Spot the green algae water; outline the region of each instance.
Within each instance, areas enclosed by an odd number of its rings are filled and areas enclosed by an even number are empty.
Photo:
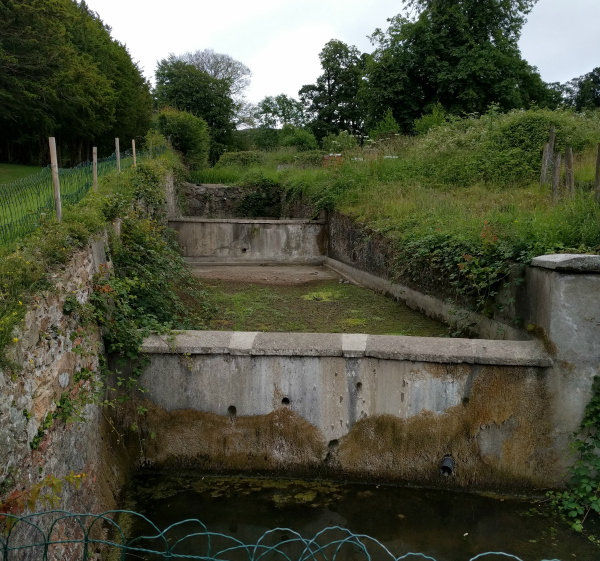
[[[279,528],[265,537],[261,543],[278,547],[279,553],[267,553],[260,559],[298,559],[304,551],[304,545],[287,543],[296,533],[310,539],[325,528],[336,527],[375,538],[396,558],[411,552],[424,554],[438,561],[466,561],[481,553],[494,551],[512,554],[525,561],[537,561],[549,559],[591,561],[600,560],[600,548],[584,536],[574,532],[533,502],[506,498],[502,499],[466,493],[398,487],[386,485],[367,485],[324,480],[298,480],[216,476],[208,474],[173,474],[141,472],[132,479],[125,493],[124,508],[143,514],[161,530],[187,519],[199,519],[208,531],[229,536],[246,544],[254,544],[268,531]],[[207,555],[207,537],[187,538],[175,551],[180,555]],[[136,518],[119,521],[131,538],[153,534],[149,525]],[[166,536],[170,543],[201,530],[197,524],[185,523],[170,529]],[[357,545],[345,545],[336,556],[337,561],[369,559]],[[210,545],[213,552],[222,550],[232,544],[224,538],[213,536]],[[374,561],[392,558],[381,549],[369,547],[370,559]],[[344,530],[332,530],[319,539],[323,543],[339,540]],[[237,551],[221,555],[219,559],[250,559],[246,552]],[[334,548],[309,557],[318,560],[332,559]],[[127,559],[163,559],[152,555],[136,554]],[[503,557],[484,557],[489,560]]]

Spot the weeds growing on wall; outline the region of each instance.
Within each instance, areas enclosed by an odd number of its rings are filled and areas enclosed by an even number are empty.
[[[592,389],[593,396],[587,407],[579,430],[574,436],[571,446],[575,459],[574,465],[570,468],[567,490],[563,492],[548,492],[553,506],[570,525],[574,529],[579,532],[583,531],[585,523],[591,513],[600,514],[600,423],[600,377],[595,377]],[[594,536],[589,536],[595,542],[600,543]]]

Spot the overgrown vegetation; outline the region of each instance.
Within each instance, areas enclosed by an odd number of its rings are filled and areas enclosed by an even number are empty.
[[[203,319],[197,315],[191,316],[182,304],[177,291],[184,290],[202,302],[203,296],[181,258],[176,243],[164,223],[165,209],[164,178],[168,171],[182,175],[183,169],[173,152],[168,151],[160,158],[146,161],[137,167],[100,178],[98,193],[91,193],[78,205],[65,209],[62,223],[51,220],[44,222],[36,232],[21,242],[1,249],[0,260],[0,366],[9,367],[3,350],[15,340],[13,331],[23,318],[28,304],[35,293],[50,286],[48,276],[53,270],[67,263],[74,251],[86,246],[91,237],[104,231],[106,225],[119,219],[121,236],[111,235],[110,247],[114,270],[96,280],[95,291],[87,305],[79,306],[74,298],[69,299],[64,312],[78,314],[83,322],[94,321],[103,328],[108,350],[132,357],[136,355],[144,333],[152,329],[163,330],[202,325]]]
[[[600,457],[597,453],[600,449],[600,434],[597,430],[600,426],[600,378],[596,376],[592,388],[593,397],[587,406],[579,431],[574,436],[571,446],[572,451],[575,457],[575,462],[570,471],[570,476],[567,490],[562,492],[552,492],[548,493],[554,507],[569,524],[578,532],[583,531],[585,522],[591,513],[600,513]]]
[[[243,184],[247,176],[266,177],[283,193],[287,201],[302,197],[311,203],[316,213],[321,210],[336,210],[353,217],[370,229],[393,240],[397,251],[394,272],[397,279],[461,303],[473,303],[480,312],[490,316],[501,309],[496,297],[518,264],[526,264],[536,255],[559,252],[600,252],[600,209],[594,200],[593,186],[597,143],[600,139],[600,113],[595,111],[579,114],[566,110],[533,109],[502,114],[493,105],[485,116],[462,119],[444,117],[426,124],[429,130],[418,136],[394,136],[361,148],[346,149],[341,164],[324,168],[319,153],[315,153],[314,165],[301,162],[302,152],[263,152],[228,154],[223,163],[192,176],[195,181]],[[553,200],[549,187],[538,185],[542,151],[552,125],[557,128],[556,150],[562,152],[567,144],[574,148],[576,192],[573,196],[562,195],[558,201]],[[276,169],[283,161],[289,162],[289,169]]]

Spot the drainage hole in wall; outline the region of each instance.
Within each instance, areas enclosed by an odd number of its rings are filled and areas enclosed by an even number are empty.
[[[246,253],[244,252],[247,252],[247,248],[243,248],[242,251],[242,252]]]
[[[440,471],[441,475],[447,477],[453,474],[455,467],[455,463],[453,459],[450,455],[446,455],[442,460],[440,467]]]
[[[358,390],[359,392],[362,388],[362,383],[360,382],[359,381],[356,385],[357,392]]]
[[[289,398],[285,397],[284,397],[281,402],[283,405],[287,406],[291,403],[290,402]]]
[[[235,419],[237,414],[237,411],[235,406],[232,405],[228,407],[228,413],[231,419]]]

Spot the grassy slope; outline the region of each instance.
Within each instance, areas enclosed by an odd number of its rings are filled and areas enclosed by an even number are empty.
[[[0,185],[13,182],[39,172],[44,168],[35,166],[25,166],[21,165],[0,163]]]

